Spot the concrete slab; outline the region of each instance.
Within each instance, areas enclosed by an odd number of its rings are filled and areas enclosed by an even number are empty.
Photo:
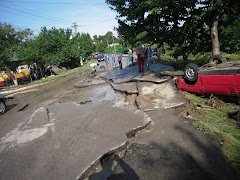
[[[136,75],[131,75],[121,78],[116,79],[112,79],[114,83],[115,84],[119,84],[124,83],[131,82],[132,78]]]
[[[78,88],[82,88],[91,86],[98,85],[106,83],[106,81],[102,80],[90,80],[92,81],[83,82],[81,81],[74,84],[74,87]]]
[[[131,82],[129,83],[125,83],[117,84],[111,83],[112,86],[114,90],[124,93],[129,94],[137,94],[138,92],[137,87],[137,83],[135,82]]]
[[[83,102],[91,102],[96,105],[100,105],[104,102],[102,101],[116,101],[123,100],[124,98],[121,94],[117,93],[115,93],[113,89],[112,89],[110,85],[104,85],[106,86],[101,86],[93,88],[83,93],[82,96],[75,101],[78,104],[86,104]]]
[[[118,83],[123,83],[131,81],[131,79],[137,75],[141,75],[140,76],[144,73],[138,72],[138,66],[130,66],[132,67],[128,67],[122,70],[118,69],[112,71],[101,73],[99,74],[99,78],[100,77],[113,80],[115,84]],[[159,64],[153,64],[150,66],[150,70],[154,72],[157,71],[174,71],[173,67],[165,65]],[[144,72],[147,73],[147,71]]]
[[[171,79],[171,77],[170,76],[166,76],[162,77],[157,76],[155,72],[145,72],[147,73],[137,75],[132,78],[131,80],[134,81],[152,82],[155,83],[163,83]]]
[[[52,179],[54,180],[77,179],[93,164],[101,158],[104,154],[115,150],[126,145],[127,137],[149,124],[152,120],[143,112],[135,108],[125,101],[123,97],[119,94],[115,95],[112,93],[114,92],[110,86],[103,86],[94,88],[84,93],[83,98],[92,94],[91,102],[81,105],[73,102],[63,103],[55,103],[48,106],[47,108],[43,107],[35,111],[31,111],[32,115],[24,117],[20,116],[21,122],[13,129],[7,133],[3,133],[0,137],[0,179]]]
[[[150,64],[150,71],[174,71],[174,68],[171,66],[161,64],[157,63],[155,64]]]
[[[111,80],[116,84],[117,83],[121,83],[128,82],[132,79],[131,78],[138,74],[140,74],[137,69],[137,66],[131,66],[133,67],[128,67],[124,69],[115,69],[111,71],[102,73],[99,74],[99,77]]]
[[[185,104],[186,100],[177,93],[177,91],[176,87],[172,81],[169,81],[163,84],[155,84],[147,82],[144,82],[138,83],[138,87],[139,95],[136,101],[139,108],[145,110],[165,109],[174,108],[178,107]]]

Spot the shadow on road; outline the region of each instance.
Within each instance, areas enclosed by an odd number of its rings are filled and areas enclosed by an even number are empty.
[[[18,105],[16,104],[9,104],[11,105],[7,105],[6,108],[6,112],[10,111],[12,109]]]
[[[105,180],[103,179],[112,180],[120,180],[124,179],[139,180],[139,178],[138,176],[132,168],[122,159],[118,158],[117,154],[116,156],[115,154],[114,158],[103,157],[100,161],[100,167],[102,168],[101,171],[91,175],[88,179],[91,180]],[[113,171],[114,165],[117,163],[119,167],[120,166],[122,171],[120,173],[116,173]]]
[[[95,177],[101,177],[100,179],[114,180],[123,179],[127,180],[150,179],[154,180],[163,179],[167,180],[172,179],[190,180],[191,179],[199,180],[206,179],[204,180],[225,179],[236,179],[236,176],[232,168],[230,167],[216,142],[215,142],[204,134],[199,136],[194,133],[186,127],[176,126],[175,127],[175,131],[183,135],[185,139],[186,143],[170,141],[161,145],[155,141],[147,145],[143,144],[133,143],[129,149],[127,149],[125,156],[121,159],[115,159],[118,163],[114,170],[108,170],[108,176],[101,176],[104,170],[99,173],[94,174]],[[210,139],[208,140],[201,140],[205,137]],[[100,178],[89,178],[93,180]]]

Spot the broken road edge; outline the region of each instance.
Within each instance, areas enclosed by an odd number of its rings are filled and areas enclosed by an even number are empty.
[[[135,136],[136,134],[150,125],[152,121],[150,118],[149,120],[144,123],[146,124],[142,124],[144,125],[138,127],[131,130],[126,133],[127,141],[121,145],[112,149],[105,153],[101,156],[94,162],[85,170],[83,172],[77,179],[80,180],[84,180],[92,174],[94,174],[97,166],[101,163],[101,159],[105,157],[107,157],[117,153],[118,152],[122,151],[127,149],[129,144],[130,144],[129,141],[130,138]]]

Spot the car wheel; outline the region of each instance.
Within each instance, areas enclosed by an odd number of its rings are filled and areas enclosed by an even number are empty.
[[[196,81],[198,77],[198,71],[199,67],[195,64],[193,63],[189,63],[191,64],[187,64],[184,69],[184,75],[187,80],[192,81]]]
[[[211,56],[211,58],[209,59],[209,63],[214,64],[218,64],[227,62],[225,61],[227,60],[220,55],[215,55]]]
[[[1,114],[5,113],[6,107],[5,103],[2,101],[0,101],[0,114]]]

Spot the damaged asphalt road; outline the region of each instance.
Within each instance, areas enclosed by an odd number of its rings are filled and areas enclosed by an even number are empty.
[[[170,77],[159,77],[153,72],[137,73],[137,67],[133,66],[126,69],[100,73],[94,78],[89,77],[88,73],[71,75],[64,78],[40,87],[35,91],[15,96],[7,112],[1,117],[0,128],[0,179],[84,179],[90,174],[90,179],[107,179],[105,175],[101,176],[94,172],[94,169],[104,156],[125,149],[127,153],[107,178],[114,179],[150,179],[178,179],[186,179],[200,173],[199,178],[203,177],[207,179],[221,179],[234,177],[231,168],[229,168],[215,142],[208,136],[193,128],[182,119],[175,115],[171,109],[184,105],[187,101],[179,96],[175,86]],[[173,70],[171,67],[155,64],[152,69],[153,71]],[[127,148],[130,137],[135,143]],[[133,137],[137,132],[143,130],[139,136]],[[26,106],[22,112],[18,110]],[[184,168],[186,164],[188,169]]]

